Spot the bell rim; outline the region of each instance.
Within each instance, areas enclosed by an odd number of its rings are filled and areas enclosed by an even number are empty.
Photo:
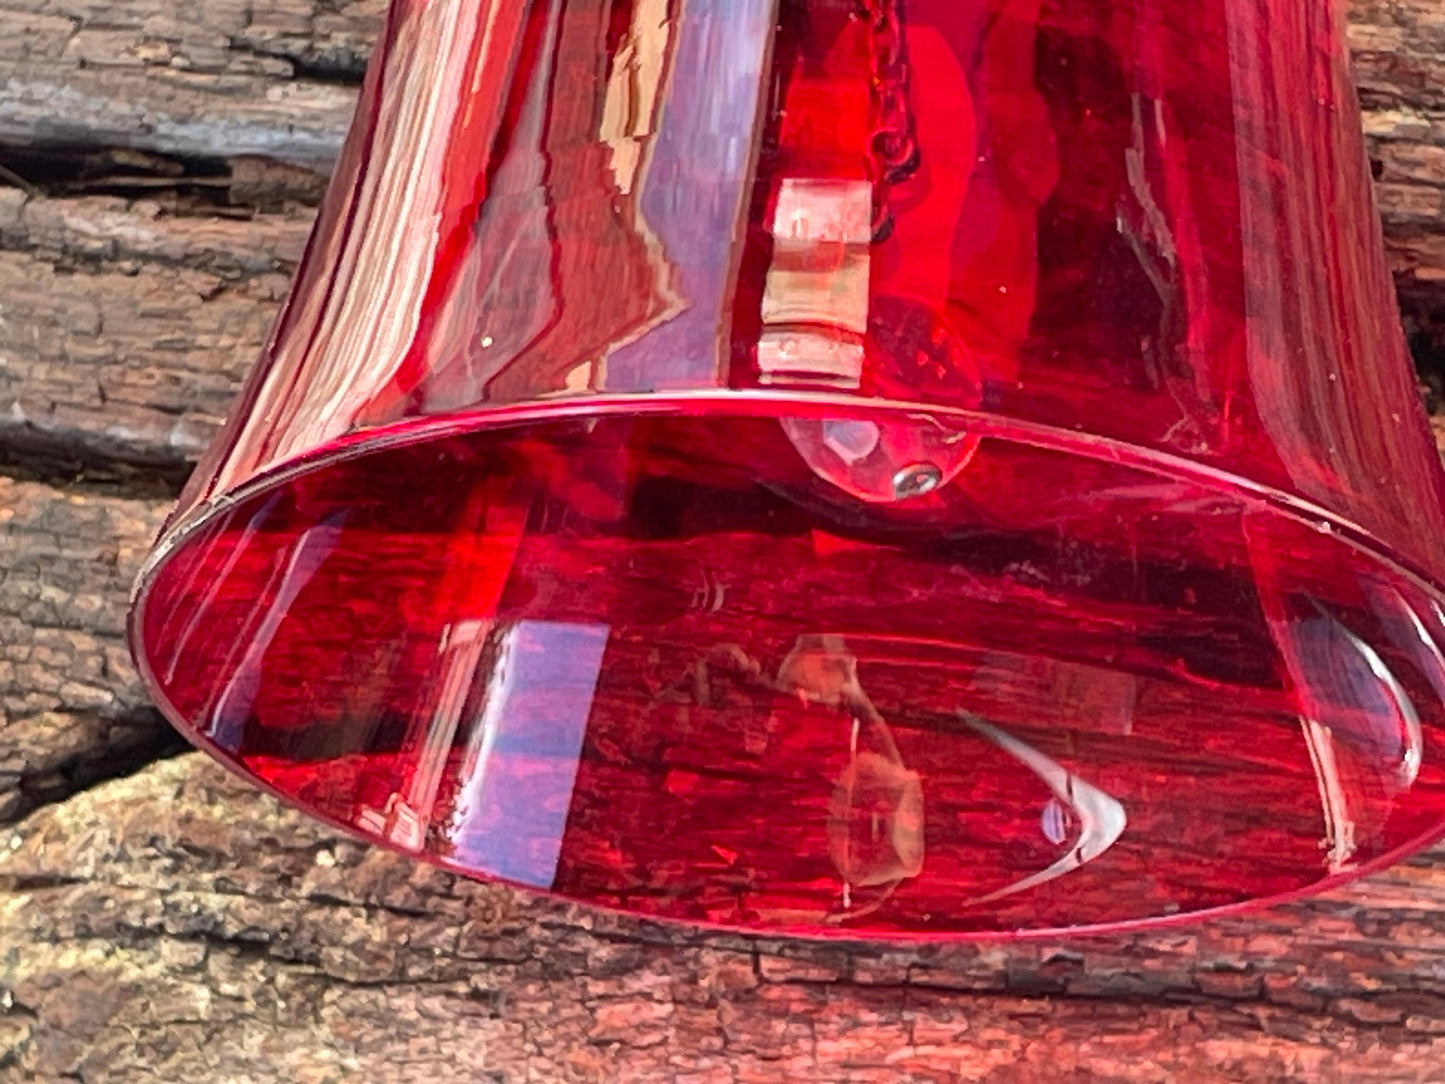
[[[355,432],[322,450],[297,456],[200,502],[166,525],[137,577],[127,623],[127,641],[141,681],[165,718],[194,746],[238,777],[292,809],[357,841],[385,849],[466,879],[503,885],[591,913],[716,936],[777,937],[826,943],[896,944],[995,943],[1147,933],[1254,913],[1325,894],[1392,866],[1445,838],[1445,818],[1390,850],[1281,892],[1181,912],[1062,926],[938,931],[762,926],[651,914],[506,878],[422,849],[410,850],[322,810],[269,781],[207,737],[177,708],[152,666],[142,630],[151,587],[159,581],[163,566],[219,515],[256,497],[338,464],[384,452],[505,427],[607,416],[788,416],[837,417],[837,413],[944,418],[982,438],[1000,439],[1182,479],[1239,500],[1259,502],[1269,512],[1329,535],[1445,607],[1445,586],[1378,544],[1367,530],[1316,504],[1230,472],[1175,455],[1106,438],[982,412],[819,392],[750,391],[576,396],[497,406]]]

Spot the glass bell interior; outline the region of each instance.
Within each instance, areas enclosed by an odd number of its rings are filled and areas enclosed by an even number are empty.
[[[998,936],[1159,921],[1315,889],[1399,856],[1445,827],[1442,478],[1416,404],[1377,234],[1337,12],[1322,0],[397,0],[291,303],[226,432],[194,479],[142,580],[132,625],[138,660],[166,712],[199,743],[285,798],[360,835],[451,868],[652,916],[759,931],[842,937]]]

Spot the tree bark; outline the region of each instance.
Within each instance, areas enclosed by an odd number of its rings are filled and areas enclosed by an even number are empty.
[[[0,823],[14,820],[42,802],[62,798],[102,776],[133,768],[178,745],[145,697],[124,645],[123,629],[127,592],[164,513],[161,502],[58,488],[0,477],[0,681]]]
[[[1435,317],[1445,295],[1445,132],[1445,8],[1432,0],[1350,0],[1350,39],[1372,162],[1377,180],[1377,196],[1400,295],[1409,315],[1428,320]]]
[[[380,0],[107,0],[0,0],[0,824],[0,962],[0,1080],[754,1081],[1137,1080],[1435,1080],[1445,1051],[1445,847],[1342,892],[1245,918],[1198,923],[1167,932],[1016,945],[889,948],[724,937],[591,912],[507,888],[464,881],[348,840],[282,807],[195,754],[170,758],[180,745],[145,700],[122,643],[129,585],[171,499],[260,348],[300,252],[383,8]],[[1387,238],[1407,321],[1424,333],[1445,309],[1445,21],[1439,0],[1353,0],[1351,34]]]
[[[580,909],[494,885],[470,883],[347,840],[269,800],[194,753],[94,789],[30,816],[0,848],[0,932],[11,947],[0,958],[0,1061],[22,1079],[245,1081],[299,1080],[792,1081],[802,1084],[951,1080],[1248,1081],[1289,1079],[1371,1081],[1437,1080],[1445,1018],[1445,870],[1436,854],[1307,904],[1150,935],[1019,945],[882,949],[703,935]]]

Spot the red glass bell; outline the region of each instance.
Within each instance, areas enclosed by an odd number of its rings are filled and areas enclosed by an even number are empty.
[[[224,434],[196,474],[143,577],[132,621],[137,658],[165,712],[205,749],[328,822],[445,867],[653,916],[753,930],[850,937],[983,936],[1152,922],[1311,890],[1394,859],[1445,828],[1445,505],[1392,303],[1333,0],[646,0],[396,0],[292,299]]]

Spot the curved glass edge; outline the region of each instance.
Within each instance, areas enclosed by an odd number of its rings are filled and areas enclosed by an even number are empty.
[[[329,445],[271,466],[242,484],[210,495],[165,523],[130,593],[133,613],[153,572],[186,538],[224,510],[265,491],[336,464],[373,453],[493,428],[557,420],[634,415],[797,417],[820,419],[842,416],[937,418],[980,438],[994,438],[1171,476],[1234,496],[1244,495],[1308,527],[1349,541],[1354,548],[1433,595],[1445,592],[1445,586],[1416,555],[1402,554],[1381,545],[1366,527],[1314,502],[1232,472],[1169,453],[1082,431],[1073,431],[996,414],[880,398],[864,400],[849,395],[818,392],[710,391],[567,397],[499,405],[454,414],[411,418],[385,426],[356,430]]]
[[[590,399],[569,398],[441,418],[413,420],[386,428],[354,433],[318,453],[292,460],[191,510],[166,527],[135,583],[127,629],[130,648],[140,676],[163,714],[192,744],[262,791],[351,838],[400,853],[463,877],[510,885],[526,893],[636,921],[726,935],[763,939],[780,937],[834,943],[993,943],[1146,932],[1252,913],[1326,893],[1385,869],[1445,837],[1445,820],[1384,853],[1293,890],[1177,914],[1087,924],[1001,930],[872,933],[841,927],[835,931],[780,927],[761,928],[645,914],[490,875],[427,852],[405,850],[353,824],[315,809],[249,770],[232,754],[207,739],[178,711],[151,666],[141,632],[150,589],[164,563],[196,532],[230,507],[313,472],[373,453],[504,426],[600,415],[739,415],[825,418],[838,413],[943,417],[979,435],[1180,477],[1237,498],[1242,496],[1350,546],[1371,562],[1404,579],[1445,610],[1445,591],[1406,557],[1384,552],[1366,530],[1306,501],[1195,462],[1097,437],[988,415],[887,401],[862,402],[846,396],[730,392]]]

